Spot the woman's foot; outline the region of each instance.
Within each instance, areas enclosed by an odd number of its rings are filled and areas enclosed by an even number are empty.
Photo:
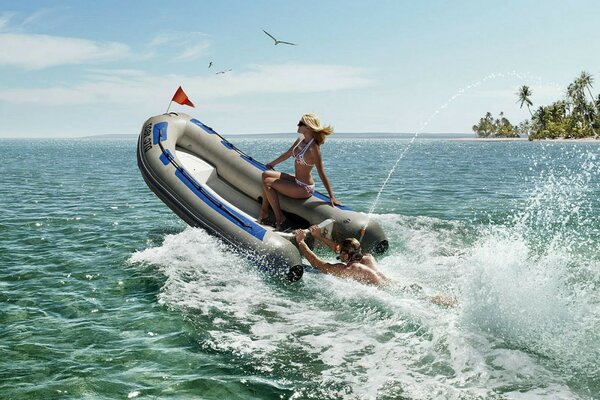
[[[285,223],[287,222],[287,218],[283,217],[280,221],[275,223],[275,230],[278,231],[283,231],[285,228]]]
[[[257,219],[257,223],[259,224],[263,224],[263,225],[267,223],[267,218],[268,220],[269,215],[268,211],[261,209],[259,215]]]

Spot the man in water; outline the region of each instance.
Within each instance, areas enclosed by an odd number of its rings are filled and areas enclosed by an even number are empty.
[[[305,230],[296,230],[295,235],[296,241],[301,252],[311,265],[323,272],[329,274],[339,277],[352,279],[362,283],[374,285],[382,287],[389,286],[392,282],[378,267],[374,258],[371,254],[363,253],[359,241],[353,238],[344,239],[341,243],[337,243],[323,236],[319,227],[314,225],[308,229],[311,235],[335,252],[339,254],[338,259],[342,262],[332,264],[322,260],[315,255],[304,241],[307,234]],[[450,308],[456,307],[458,303],[456,298],[442,294],[428,297],[428,300],[432,303],[443,307]],[[420,292],[423,290],[419,285],[414,284],[410,286],[411,291]]]
[[[344,278],[352,279],[364,283],[379,286],[385,286],[389,285],[391,281],[379,269],[373,256],[367,253],[363,254],[359,241],[353,238],[344,239],[341,243],[337,243],[322,236],[319,227],[313,225],[308,229],[311,235],[335,252],[340,254],[338,258],[341,262],[333,264],[321,260],[308,246],[304,241],[307,234],[305,230],[296,230],[295,236],[299,249],[311,265],[316,268],[325,273]]]

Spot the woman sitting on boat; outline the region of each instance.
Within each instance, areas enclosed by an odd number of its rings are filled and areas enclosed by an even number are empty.
[[[315,185],[311,172],[312,168],[316,166],[319,176],[329,195],[332,207],[338,203],[334,195],[324,170],[320,146],[324,143],[325,137],[333,133],[333,127],[329,126],[323,127],[317,117],[313,114],[304,114],[297,124],[298,128],[297,132],[302,135],[289,149],[274,160],[266,164],[267,170],[262,173],[263,193],[263,200],[258,222],[263,224],[269,213],[269,205],[271,206],[275,215],[276,230],[281,230],[285,219],[280,207],[278,193],[292,198],[303,199],[311,197],[314,191]],[[295,158],[295,176],[285,173],[272,170],[274,166],[291,157]]]

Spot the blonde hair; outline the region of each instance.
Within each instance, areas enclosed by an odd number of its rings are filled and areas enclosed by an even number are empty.
[[[325,137],[329,135],[334,133],[334,128],[330,125],[323,127],[318,117],[315,114],[309,113],[305,114],[301,117],[301,121],[305,123],[313,132],[313,136],[316,141],[319,145],[323,144],[325,141]]]

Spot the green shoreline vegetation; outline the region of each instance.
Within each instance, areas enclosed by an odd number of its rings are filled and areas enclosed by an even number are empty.
[[[531,117],[521,122],[517,125],[513,125],[501,111],[498,118],[494,118],[490,112],[480,119],[478,124],[472,125],[472,130],[481,138],[514,138],[524,136],[531,141],[537,139],[566,139],[599,138],[600,126],[600,95],[594,97],[592,93],[593,77],[584,70],[567,88],[564,98],[546,106],[541,106],[532,112],[531,108],[533,104],[531,97],[533,93],[529,86],[524,85],[518,89],[516,94],[521,108],[526,105]]]

